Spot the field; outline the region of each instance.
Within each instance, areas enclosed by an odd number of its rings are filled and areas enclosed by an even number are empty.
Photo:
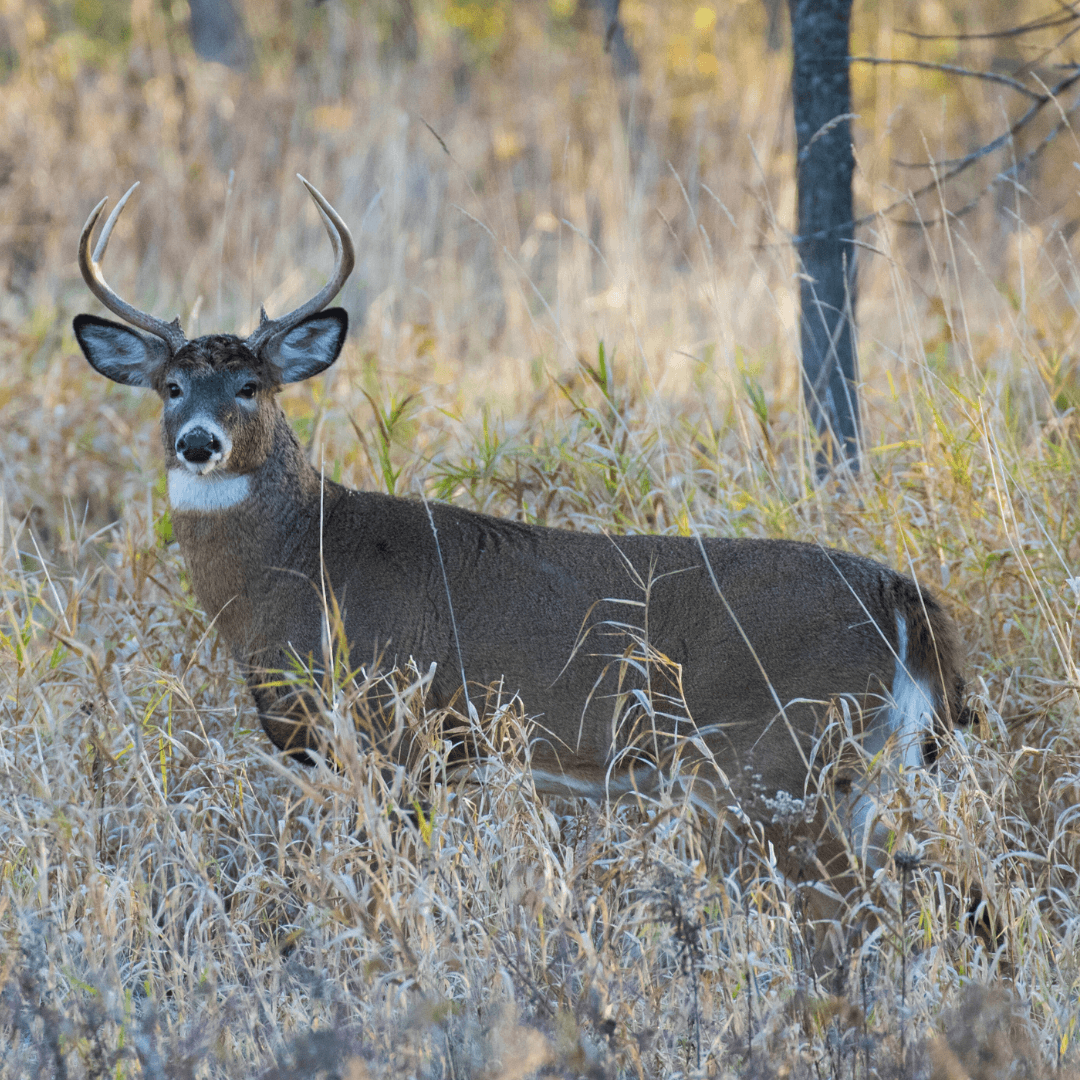
[[[1005,128],[1020,109],[1006,87],[914,68],[854,66],[858,210],[875,216],[860,230],[858,310],[865,454],[859,475],[818,485],[799,387],[789,53],[769,46],[764,5],[623,1],[641,75],[616,78],[596,13],[570,0],[416,2],[417,57],[399,46],[392,3],[246,3],[247,69],[200,61],[185,35],[186,3],[0,0],[0,1077],[392,1077],[659,1076],[1004,1078],[1080,1076],[1080,471],[1076,142],[1065,97],[957,182],[916,200],[904,196],[934,177],[897,162],[954,159]],[[751,833],[733,837],[677,799],[610,806],[540,800],[530,791],[525,717],[506,711],[484,786],[434,783],[449,750],[437,738],[411,774],[360,753],[339,693],[324,717],[342,768],[300,769],[271,754],[242,682],[190,592],[169,523],[155,397],[108,383],[89,370],[72,338],[71,317],[97,308],[76,267],[77,236],[92,205],[141,181],[104,261],[110,283],[130,301],[195,332],[241,332],[311,295],[326,279],[329,245],[296,172],[314,181],[353,228],[359,263],[341,298],[353,324],[343,357],[325,377],[287,390],[282,403],[316,463],[351,486],[426,495],[505,516],[583,530],[798,538],[871,555],[927,582],[958,621],[966,651],[973,725],[947,744],[935,775],[907,772],[881,810],[907,860],[880,873],[848,915],[839,970],[815,971],[800,892]],[[958,13],[947,4],[889,5],[856,14],[853,52],[1013,71],[1028,60],[1027,85],[1053,84],[1072,44],[1044,54],[1053,37],[941,44],[900,35],[902,25],[937,34],[1005,27],[1046,13],[1031,2]],[[418,681],[403,671],[397,685],[402,722],[429,730]],[[1055,130],[1043,153],[952,216]]]

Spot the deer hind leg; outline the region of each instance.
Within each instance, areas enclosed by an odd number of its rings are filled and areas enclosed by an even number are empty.
[[[888,799],[899,771],[930,767],[936,757],[935,717],[939,704],[932,682],[912,664],[906,620],[897,615],[897,645],[892,683],[886,699],[865,734],[862,746],[866,760],[873,770],[873,776],[853,777],[848,792],[835,800],[831,808],[829,835],[819,834],[819,857],[829,869],[828,888],[820,890],[807,905],[818,922],[816,967],[830,967],[830,957],[837,961],[843,958],[836,950],[843,939],[838,920],[888,863],[896,840],[893,830],[879,815],[881,804]]]
[[[926,677],[914,668],[909,650],[906,619],[897,614],[897,646],[892,685],[887,703],[878,713],[865,747],[870,758],[879,758],[881,780],[874,785],[875,793],[866,784],[859,792],[853,792],[848,802],[846,829],[849,843],[861,862],[872,872],[886,865],[892,838],[891,830],[877,817],[878,797],[886,797],[897,771],[925,768],[932,765],[937,755],[935,720],[939,697]]]

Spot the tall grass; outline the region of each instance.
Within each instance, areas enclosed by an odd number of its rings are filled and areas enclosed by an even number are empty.
[[[659,9],[628,7],[645,69],[639,84],[616,84],[586,18],[523,3],[488,52],[420,4],[422,58],[414,67],[386,58],[376,21],[346,6],[248,6],[257,65],[239,74],[194,59],[172,8],[134,2],[122,47],[87,32],[81,6],[8,0],[2,19],[18,61],[2,86],[0,424],[0,927],[0,1076],[290,1076],[763,1075],[1075,1076],[1080,954],[1080,754],[1077,277],[1068,206],[988,199],[974,216],[915,231],[880,220],[865,233],[859,297],[866,467],[847,486],[815,486],[797,379],[793,265],[783,232],[793,217],[783,58],[745,37],[762,17],[739,8],[708,25],[721,70],[684,74]],[[142,180],[104,264],[118,292],[194,331],[246,329],[263,301],[274,315],[317,288],[328,265],[325,239],[294,171],[318,184],[354,229],[360,262],[343,296],[355,330],[327,379],[288,390],[284,408],[327,473],[355,486],[429,495],[504,515],[579,529],[780,536],[819,541],[875,556],[934,586],[957,619],[966,645],[975,725],[947,748],[936,775],[905,774],[881,807],[906,858],[882,872],[846,922],[838,974],[815,972],[799,883],[782,881],[753,837],[734,842],[682,804],[598,806],[538,800],[527,771],[528,718],[506,709],[484,785],[438,784],[448,753],[415,672],[394,684],[401,715],[427,748],[414,771],[360,753],[340,695],[325,710],[340,768],[303,770],[271,756],[242,683],[189,591],[167,518],[154,401],[93,376],[71,340],[70,316],[91,306],[74,264],[79,228],[96,199]],[[900,79],[872,86],[874,117],[891,101],[945,142],[923,87]],[[870,138],[859,150],[867,205],[891,203],[878,178],[896,178]]]

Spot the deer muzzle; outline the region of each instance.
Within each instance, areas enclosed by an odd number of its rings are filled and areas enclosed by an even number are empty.
[[[220,435],[202,426],[193,425],[185,428],[176,439],[175,448],[178,459],[192,472],[205,473],[223,461],[227,453],[227,449]]]

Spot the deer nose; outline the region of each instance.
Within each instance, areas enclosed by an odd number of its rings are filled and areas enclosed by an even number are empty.
[[[215,454],[221,454],[221,443],[217,436],[200,427],[194,427],[189,429],[176,441],[175,448],[178,455],[183,459],[194,464],[201,464],[207,462]]]

